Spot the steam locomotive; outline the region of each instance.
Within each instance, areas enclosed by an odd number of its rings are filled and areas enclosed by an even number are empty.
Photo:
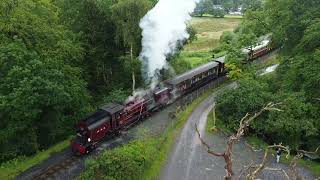
[[[221,57],[216,59],[215,59],[210,62],[177,76],[164,82],[164,86],[148,91],[143,97],[136,97],[131,101],[124,103],[111,103],[104,106],[91,115],[81,120],[76,126],[77,135],[71,142],[72,151],[76,154],[84,154],[88,153],[97,147],[99,141],[106,137],[116,133],[132,124],[141,120],[151,115],[155,111],[173,102],[180,97],[195,90],[208,83],[226,74],[225,63],[225,57]],[[249,58],[255,58],[263,55],[269,52],[272,49],[266,44],[257,48],[253,48],[245,52]]]

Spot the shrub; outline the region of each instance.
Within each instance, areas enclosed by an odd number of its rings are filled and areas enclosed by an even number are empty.
[[[151,165],[155,156],[154,155],[157,151],[157,145],[155,140],[148,139],[143,141],[134,141],[125,146],[119,147],[109,151],[106,151],[100,156],[95,159],[88,160],[86,163],[87,170],[81,175],[79,179],[105,179],[112,180],[110,179],[118,180],[116,179],[127,180],[140,179],[143,175],[144,170]]]

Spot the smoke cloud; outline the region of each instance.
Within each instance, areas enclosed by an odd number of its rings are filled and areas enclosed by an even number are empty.
[[[190,36],[187,32],[187,23],[191,18],[190,13],[192,13],[196,6],[199,0],[159,0],[155,7],[146,14],[142,19],[140,23],[140,27],[142,28],[142,50],[140,55],[140,59],[143,64],[143,72],[145,73],[145,77],[147,81],[155,81],[157,78],[157,72],[163,68],[167,69],[169,68],[166,60],[166,56],[175,52],[178,43],[188,38]]]

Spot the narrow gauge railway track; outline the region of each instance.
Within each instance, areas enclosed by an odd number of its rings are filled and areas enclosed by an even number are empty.
[[[44,171],[32,178],[34,180],[46,180],[52,178],[54,178],[54,175],[63,171],[64,170],[66,170],[75,163],[81,160],[81,157],[74,156],[70,156],[70,157],[62,161],[62,162],[55,165],[49,167]]]

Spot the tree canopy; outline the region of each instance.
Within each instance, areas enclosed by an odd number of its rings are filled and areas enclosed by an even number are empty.
[[[0,0],[0,127],[0,163],[6,160],[14,158],[20,155],[30,155],[74,134],[73,127],[83,116],[92,111],[98,106],[117,98],[111,98],[117,96],[120,101],[127,95],[130,88],[130,80],[131,74],[126,72],[129,66],[121,59],[127,55],[129,44],[134,43],[134,51],[135,59],[140,47],[140,36],[139,19],[155,4],[154,0],[141,0],[137,1],[127,0],[116,1],[112,0],[99,1],[95,0],[57,0],[53,1],[47,0],[26,0],[22,1],[10,0]],[[142,82],[141,78],[138,74],[137,79],[138,86]],[[140,70],[138,63],[135,69]]]
[[[264,34],[272,33],[272,45],[281,49],[279,57],[280,65],[275,74],[264,77],[259,76],[249,78],[245,75],[237,76],[239,80],[239,88],[231,92],[224,93],[219,97],[218,106],[221,117],[225,122],[229,123],[232,128],[237,124],[236,120],[243,116],[247,112],[253,112],[257,110],[269,101],[278,102],[282,103],[281,108],[283,112],[270,112],[267,116],[263,116],[252,127],[251,132],[256,134],[263,138],[270,143],[278,143],[282,142],[289,145],[292,148],[299,148],[312,149],[318,145],[320,137],[319,115],[320,109],[319,93],[320,85],[320,62],[319,11],[320,7],[319,3],[313,0],[308,1],[290,0],[266,0],[262,8],[254,8],[247,10],[242,25],[233,33],[224,33],[221,40],[225,47],[234,46],[238,46],[254,43],[253,40]],[[245,71],[246,67],[241,64],[231,48],[226,48],[228,51],[228,64],[234,66],[229,73],[236,73],[233,69]]]

